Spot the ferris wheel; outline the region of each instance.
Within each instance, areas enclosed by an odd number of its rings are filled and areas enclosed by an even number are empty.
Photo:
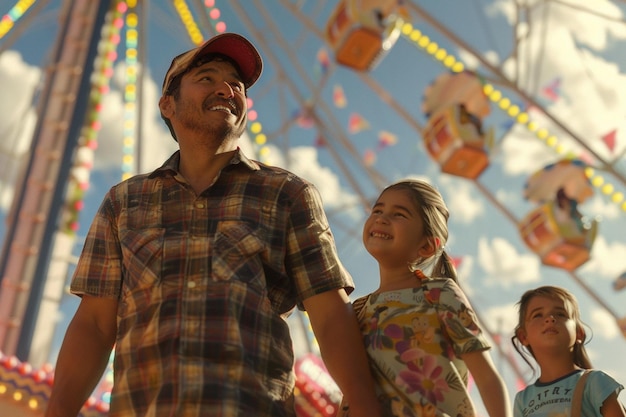
[[[340,252],[358,282],[367,271],[360,265],[360,224],[382,187],[403,176],[427,176],[460,211],[477,200],[487,213],[471,224],[451,223],[454,254],[472,274],[512,276],[512,286],[547,281],[573,286],[591,305],[602,310],[623,333],[625,312],[618,309],[620,295],[597,275],[617,275],[626,268],[616,256],[608,266],[602,252],[617,253],[626,243],[616,232],[624,223],[626,176],[619,118],[611,114],[601,70],[613,76],[614,83],[622,83],[620,70],[609,71],[617,53],[598,52],[595,38],[552,23],[567,15],[572,21],[594,18],[608,36],[620,36],[615,26],[623,19],[624,6],[607,1],[584,7],[573,0],[569,3],[486,1],[482,8],[464,7],[476,16],[465,29],[454,11],[417,1],[251,1],[249,5],[223,1],[108,1],[5,1],[5,18],[0,23],[0,58],[26,44],[29,36],[46,37],[36,27],[49,24],[59,29],[40,63],[42,78],[29,100],[38,116],[27,151],[4,149],[7,168],[1,181],[15,186],[10,209],[6,209],[0,302],[0,351],[41,364],[49,361],[47,349],[32,350],[52,343],[55,327],[43,319],[55,317],[76,253],[88,206],[97,190],[148,168],[154,141],[146,136],[150,115],[146,100],[166,68],[168,58],[220,31],[243,31],[261,49],[266,71],[249,95],[250,122],[246,146],[263,162],[280,165],[313,180],[322,193]],[[528,373],[520,370],[501,336],[507,332],[488,319],[493,301],[484,293],[469,295],[485,318],[486,326],[513,381],[528,380]],[[102,152],[117,153],[118,165],[108,177],[96,173]],[[525,279],[513,259],[534,260],[540,280]],[[477,271],[480,243],[493,253],[488,265]],[[551,37],[558,38],[565,59],[547,49]],[[105,119],[106,105],[117,101],[116,118]],[[471,277],[463,284],[469,291],[484,284]],[[493,33],[499,25],[510,29],[505,36]],[[584,92],[584,96],[568,97],[566,91]],[[501,16],[485,25],[489,13]],[[308,349],[315,341],[304,337]],[[15,135],[19,126],[6,129]],[[512,290],[507,301],[516,301]],[[466,194],[466,202],[455,199]]]

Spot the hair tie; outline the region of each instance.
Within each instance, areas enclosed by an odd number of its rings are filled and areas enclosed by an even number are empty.
[[[421,281],[426,280],[427,278],[427,276],[419,269],[415,269],[414,272],[415,276]]]

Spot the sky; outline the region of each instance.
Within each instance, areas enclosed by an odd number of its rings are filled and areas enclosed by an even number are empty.
[[[626,215],[615,194],[626,193],[626,164],[622,161],[626,146],[626,46],[625,3],[618,1],[552,0],[406,1],[408,29],[372,69],[360,72],[336,63],[334,52],[324,37],[326,25],[337,1],[251,0],[245,3],[216,0],[213,7],[201,7],[201,2],[187,2],[198,23],[209,20],[213,28],[201,27],[206,37],[216,25],[247,36],[259,48],[265,64],[261,79],[248,92],[256,118],[241,146],[262,162],[287,168],[313,182],[320,190],[342,261],[355,279],[354,298],[378,288],[377,264],[362,247],[361,230],[368,208],[384,185],[408,177],[426,179],[440,190],[450,209],[448,252],[458,260],[459,280],[497,347],[492,355],[512,394],[518,390],[519,373],[527,383],[536,377],[511,347],[509,340],[516,323],[516,303],[525,290],[547,284],[566,287],[577,297],[592,340],[587,345],[594,366],[607,371],[624,384],[626,367],[614,358],[623,356],[626,341],[614,319],[626,316],[624,292],[613,290],[613,281],[626,270]],[[455,59],[529,115],[534,128],[510,115],[501,100],[489,101],[489,114],[482,118],[483,130],[494,134],[487,168],[474,180],[442,173],[440,165],[428,155],[421,136],[428,121],[422,106],[437,78],[451,71],[409,36],[417,30]],[[36,101],[58,28],[61,1],[51,1],[18,20],[13,30],[0,39],[0,127],[4,140],[0,144],[0,214],[4,219],[10,207],[18,170],[28,151],[37,116]],[[524,244],[517,224],[538,205],[524,197],[525,184],[535,172],[572,154],[595,168],[593,194],[578,206],[582,213],[600,224],[589,260],[573,272],[547,266]],[[146,67],[141,104],[142,109],[140,170],[144,173],[159,166],[177,147],[159,117],[157,105],[161,82],[173,56],[194,46],[172,2],[157,0],[144,9],[147,21],[141,20]],[[109,93],[103,97],[98,142],[91,171],[80,173],[92,183],[85,195],[74,251],[77,256],[88,226],[106,190],[122,178],[124,62],[120,59],[115,65]],[[58,318],[57,339],[61,337],[77,298],[66,294]],[[16,2],[0,0],[0,13],[7,13]],[[542,129],[552,140],[538,138]],[[260,132],[267,142],[258,142]],[[7,227],[0,223],[2,237]]]

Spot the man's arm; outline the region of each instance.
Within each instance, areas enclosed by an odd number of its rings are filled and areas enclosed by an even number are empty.
[[[101,298],[84,295],[76,313],[68,327],[58,358],[55,370],[54,382],[45,417],[61,417],[76,416],[92,392],[102,375],[107,365],[112,348],[115,342],[117,327],[116,319],[117,309],[117,300],[110,298]]]
[[[380,405],[374,391],[374,384],[358,323],[350,302],[345,290],[339,289],[322,293],[303,300],[304,306],[308,313],[312,327],[319,345],[323,360],[331,375],[338,385],[350,407],[350,417],[374,417],[382,415]]]

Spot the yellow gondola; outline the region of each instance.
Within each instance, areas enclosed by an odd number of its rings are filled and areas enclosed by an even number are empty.
[[[519,224],[518,228],[523,239],[527,246],[540,257],[543,264],[564,269],[571,272],[589,260],[591,248],[597,232],[597,224],[595,220],[587,224],[580,223],[570,217],[560,215],[559,208],[555,202],[551,201],[542,204],[529,213]]]
[[[399,15],[403,12],[396,0],[379,0],[375,1],[359,0],[344,0],[339,1],[326,26],[325,35],[329,44],[334,51],[337,63],[361,71],[371,70],[382,57],[397,41],[404,19]]]
[[[452,175],[473,179],[477,178],[489,164],[489,157],[484,145],[491,140],[486,136],[482,132],[479,120],[468,113],[462,104],[453,104],[440,109],[431,116],[423,134],[424,143],[427,151],[433,159],[439,163],[442,171]]]

